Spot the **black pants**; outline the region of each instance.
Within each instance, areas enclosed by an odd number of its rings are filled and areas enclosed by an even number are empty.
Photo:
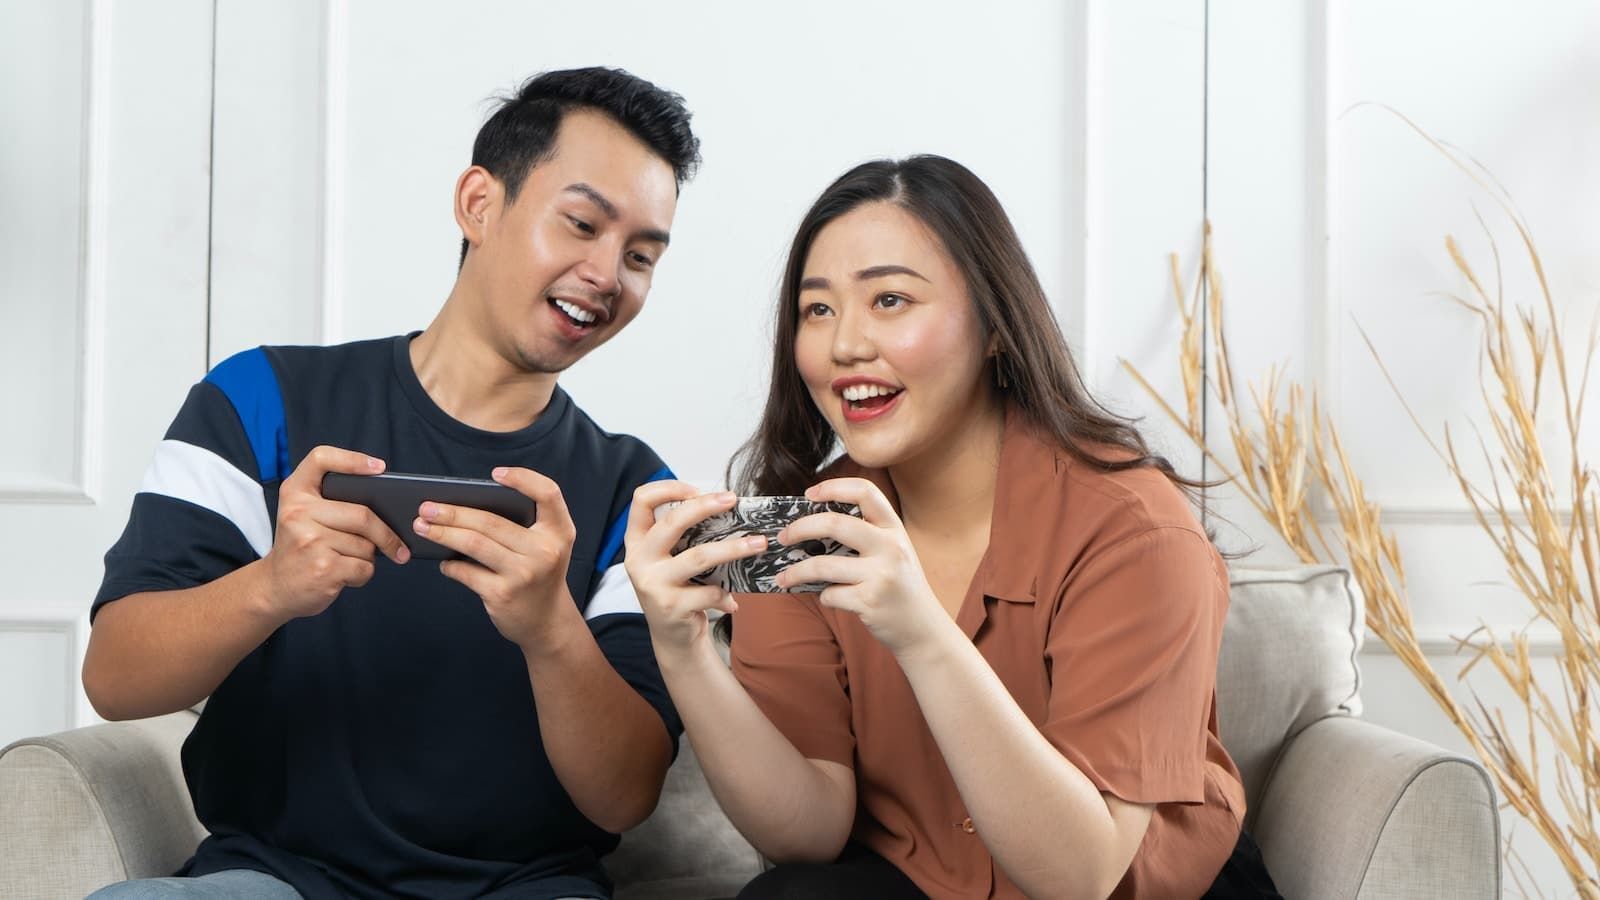
[[[926,896],[894,865],[859,845],[849,844],[836,862],[824,864],[793,864],[777,866],[754,879],[739,893],[737,900],[835,900],[922,900]],[[1241,832],[1237,845],[1203,900],[1282,900],[1265,868],[1259,849],[1247,833]]]

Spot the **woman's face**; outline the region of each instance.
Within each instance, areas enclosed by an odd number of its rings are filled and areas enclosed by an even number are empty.
[[[798,299],[799,317],[794,347],[798,369],[814,401],[856,462],[876,469],[912,461],[958,437],[996,402],[986,376],[987,346],[963,276],[937,237],[917,218],[894,203],[878,202],[858,207],[822,228],[806,257]]]

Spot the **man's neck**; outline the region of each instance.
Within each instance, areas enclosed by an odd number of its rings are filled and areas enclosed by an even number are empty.
[[[549,404],[558,380],[555,373],[528,372],[509,361],[464,315],[464,306],[453,293],[433,322],[410,343],[410,361],[421,385],[433,402],[454,419],[478,429],[493,432],[515,431],[531,425]]]

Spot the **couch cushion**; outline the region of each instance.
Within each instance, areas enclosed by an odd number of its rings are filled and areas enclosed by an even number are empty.
[[[1328,715],[1356,715],[1360,713],[1358,655],[1364,636],[1364,608],[1358,588],[1346,569],[1333,566],[1304,566],[1289,568],[1231,567],[1231,595],[1220,655],[1216,689],[1221,740],[1241,771],[1248,804],[1247,825],[1252,824],[1260,789],[1269,775],[1284,742],[1312,723]]]
[[[604,866],[616,882],[616,900],[656,900],[660,898],[730,897],[763,869],[759,854],[732,825],[713,797],[688,739],[681,740],[679,754],[668,773],[657,809],[645,822],[623,835],[620,847],[604,859]]]

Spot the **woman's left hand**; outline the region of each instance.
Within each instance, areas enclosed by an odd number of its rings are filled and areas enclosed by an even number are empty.
[[[952,622],[929,585],[903,524],[883,492],[872,482],[858,477],[827,480],[808,489],[805,496],[812,501],[836,501],[859,505],[864,518],[830,512],[808,516],[791,523],[776,537],[786,545],[827,538],[856,550],[859,556],[814,556],[788,566],[775,579],[781,588],[818,581],[830,583],[820,594],[821,604],[855,613],[879,641],[897,656],[929,643]]]

